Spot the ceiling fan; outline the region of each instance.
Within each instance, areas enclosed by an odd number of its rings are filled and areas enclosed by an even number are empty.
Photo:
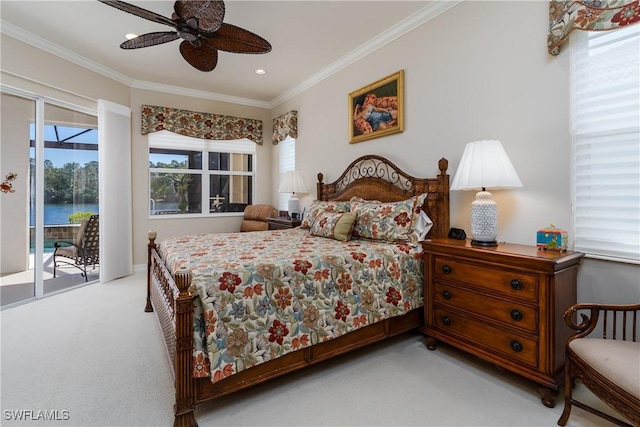
[[[144,34],[124,42],[119,46],[123,49],[133,49],[147,47],[170,42],[181,38],[180,52],[185,60],[196,69],[205,72],[211,71],[216,67],[218,59],[218,50],[236,53],[259,54],[271,51],[271,45],[266,40],[255,34],[244,29],[223,22],[225,11],[224,1],[218,0],[179,0],[174,3],[174,12],[171,19],[123,1],[115,0],[97,0],[105,4],[145,19],[172,27],[176,31],[155,32]]]

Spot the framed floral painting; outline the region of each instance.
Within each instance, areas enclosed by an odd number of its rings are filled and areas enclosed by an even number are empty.
[[[348,96],[350,143],[355,143],[403,131],[404,127],[404,101],[403,96],[404,90],[403,69],[393,74],[352,92]]]

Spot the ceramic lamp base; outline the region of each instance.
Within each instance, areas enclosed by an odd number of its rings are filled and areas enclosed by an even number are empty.
[[[496,240],[497,234],[498,216],[497,205],[493,199],[491,193],[487,191],[481,191],[476,194],[476,199],[472,202],[471,217],[471,223],[472,245],[485,246],[497,246]]]
[[[294,195],[296,194],[292,194],[289,200],[288,205],[288,213],[291,218],[295,215],[293,214],[299,215],[301,211],[300,210],[299,200],[297,196]]]

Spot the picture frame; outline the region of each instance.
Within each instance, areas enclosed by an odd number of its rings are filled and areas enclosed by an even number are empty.
[[[355,143],[404,131],[404,70],[399,71],[381,79],[362,88],[349,93],[348,98],[350,143]]]

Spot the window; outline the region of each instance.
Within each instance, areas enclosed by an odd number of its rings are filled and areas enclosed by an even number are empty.
[[[572,71],[573,192],[575,249],[583,252],[592,257],[635,263],[640,262],[640,25],[633,25],[617,30],[601,32],[575,32],[572,39]]]
[[[287,138],[278,144],[279,150],[279,170],[280,176],[279,181],[280,183],[285,173],[286,172],[295,170],[295,140],[288,135]],[[291,193],[279,193],[278,205],[278,209],[282,211],[288,211],[288,202],[291,196]]]
[[[243,212],[245,207],[253,202],[255,170],[255,143],[247,139],[231,141],[212,141],[192,138],[164,131],[149,134],[149,216],[190,214],[198,216],[234,212]]]

